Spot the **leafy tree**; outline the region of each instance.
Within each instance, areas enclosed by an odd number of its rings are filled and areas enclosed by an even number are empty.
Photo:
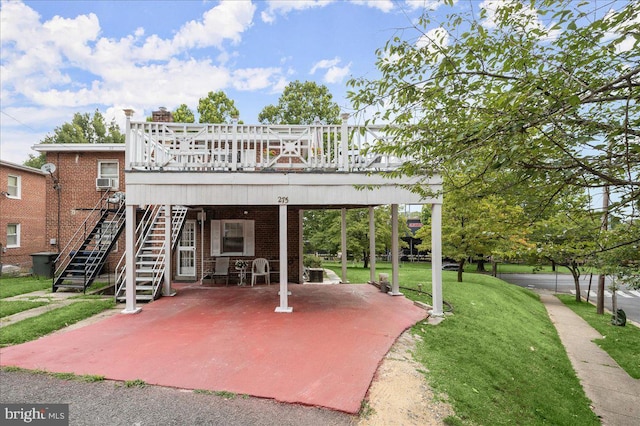
[[[295,81],[288,84],[285,88],[276,105],[268,105],[259,113],[258,120],[264,124],[312,124],[318,119],[328,124],[340,124],[340,108],[338,104],[333,101],[333,97],[326,86],[309,81],[303,82]]]
[[[39,169],[46,163],[46,156],[44,152],[43,152],[36,156],[32,154],[29,154],[29,158],[23,163],[26,167],[27,166]]]
[[[529,240],[535,244],[534,255],[539,258],[546,259],[558,265],[566,267],[573,276],[577,302],[581,301],[580,285],[579,280],[582,269],[588,266],[597,250],[601,225],[599,217],[584,209],[564,209],[559,211],[553,216],[538,222],[534,227]]]
[[[538,0],[490,2],[494,10],[470,8],[465,12],[448,15],[448,21],[430,30],[432,20],[427,11],[413,29],[419,38],[411,41],[396,37],[378,52],[378,67],[382,74],[379,80],[358,79],[349,82],[356,90],[349,94],[356,108],[382,104],[385,108],[372,114],[374,120],[392,121],[388,129],[395,141],[385,149],[394,154],[413,154],[420,162],[405,164],[403,172],[411,174],[435,166],[445,169],[464,166],[471,181],[481,179],[487,171],[499,169],[525,169],[530,176],[544,176],[576,186],[589,188],[610,185],[620,194],[620,206],[640,198],[639,103],[640,48],[636,30],[639,8],[631,1],[617,10],[601,10],[592,2]]]
[[[186,104],[182,104],[172,113],[174,122],[185,123],[195,123],[195,117],[193,111],[190,110]]]
[[[211,90],[206,97],[200,98],[197,110],[200,116],[198,121],[201,123],[230,123],[233,117],[239,117],[239,112],[235,105],[234,101],[227,97],[227,95],[222,91],[212,92]]]
[[[312,252],[321,251],[336,253],[341,249],[341,212],[337,210],[311,210],[305,212],[304,224],[305,240],[307,244],[307,250]],[[364,269],[368,267],[371,254],[369,248],[369,218],[368,209],[349,209],[347,213],[347,252],[353,255],[354,259],[362,260]],[[375,239],[376,247],[376,253],[387,253],[391,246],[391,229],[389,225],[391,220],[391,211],[390,206],[380,206],[374,208],[374,219],[376,231]],[[398,220],[400,236],[408,234],[410,231],[404,218],[399,216]],[[406,243],[400,240],[400,246],[406,246]]]
[[[461,191],[452,191],[445,194],[442,212],[442,252],[444,257],[455,260],[458,265],[458,282],[462,282],[464,265],[468,258],[483,258],[491,256],[508,257],[514,257],[521,251],[525,250],[528,244],[525,239],[526,233],[523,229],[523,211],[521,207],[512,205],[496,195],[491,195],[484,197],[475,197]],[[426,215],[430,221],[416,232],[416,238],[422,239],[422,243],[416,247],[420,250],[431,250],[431,230],[430,215]]]
[[[97,109],[92,116],[88,113],[75,113],[71,122],[55,128],[53,135],[47,135],[40,143],[89,143],[93,144],[110,143],[125,143],[125,135],[121,133],[118,125],[113,120],[107,125],[103,115]]]

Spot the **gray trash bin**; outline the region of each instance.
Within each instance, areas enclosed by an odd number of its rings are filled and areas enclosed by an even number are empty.
[[[31,254],[32,258],[33,270],[33,274],[42,277],[48,278],[52,278],[55,272],[55,267],[54,262],[58,255],[58,253],[54,252],[40,252]]]

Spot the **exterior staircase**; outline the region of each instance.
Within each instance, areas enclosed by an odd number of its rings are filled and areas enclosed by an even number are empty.
[[[155,205],[147,208],[139,222],[136,230],[135,259],[135,278],[136,300],[140,302],[154,300],[159,297],[164,280],[165,264],[165,234],[166,226],[165,207],[161,205]],[[173,206],[172,211],[171,247],[170,252],[176,247],[180,233],[182,229],[188,209],[182,206]],[[116,267],[116,287],[115,295],[116,301],[126,301],[126,252]]]
[[[84,291],[90,286],[101,271],[125,226],[125,214],[124,193],[105,193],[98,204],[92,209],[87,217],[55,260],[56,268],[53,282],[52,291],[55,292],[59,289],[64,288],[80,289]]]

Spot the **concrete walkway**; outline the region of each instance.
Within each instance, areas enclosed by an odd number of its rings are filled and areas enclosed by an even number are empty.
[[[594,343],[594,339],[603,337],[585,321],[562,303],[558,298],[550,294],[541,294],[540,296],[567,352],[569,358],[587,396],[592,402],[593,411],[601,418],[603,426],[633,426],[640,425],[640,381],[632,378],[603,350]]]

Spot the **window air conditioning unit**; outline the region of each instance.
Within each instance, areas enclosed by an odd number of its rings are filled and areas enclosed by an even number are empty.
[[[97,189],[110,189],[113,185],[112,179],[110,178],[97,178],[96,181],[96,185]]]

